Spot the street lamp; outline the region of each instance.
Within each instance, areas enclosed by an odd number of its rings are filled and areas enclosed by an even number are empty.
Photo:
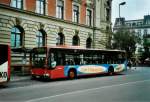
[[[119,19],[120,17],[120,7],[121,5],[125,5],[127,3],[125,2],[121,2],[119,5]]]

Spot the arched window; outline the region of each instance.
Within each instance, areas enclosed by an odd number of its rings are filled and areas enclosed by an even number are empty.
[[[92,46],[92,41],[91,37],[88,37],[86,41],[86,48],[91,48]]]
[[[59,32],[58,35],[57,39],[56,37],[57,42],[56,45],[64,45],[65,43],[65,37],[63,33]]]
[[[38,47],[46,46],[45,45],[45,43],[46,39],[45,41],[46,34],[44,30],[39,30],[36,35],[36,42]]]
[[[76,35],[78,34],[74,35],[72,41],[72,45],[80,45],[80,39],[78,35]]]
[[[22,41],[23,35],[22,37],[23,33],[23,28],[19,27],[13,27],[11,30],[11,47],[13,47],[17,48],[21,46],[22,45]]]

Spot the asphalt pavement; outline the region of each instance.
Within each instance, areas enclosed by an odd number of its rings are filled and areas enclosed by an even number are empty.
[[[45,82],[38,80],[30,80],[30,78],[20,80],[16,81],[15,80],[9,83],[7,88],[1,89],[0,90],[0,102],[150,102],[150,68],[146,67],[136,67],[138,68],[133,68],[128,70],[128,71],[118,75],[111,76],[101,75],[92,77],[80,78],[73,80],[57,80],[46,82]]]

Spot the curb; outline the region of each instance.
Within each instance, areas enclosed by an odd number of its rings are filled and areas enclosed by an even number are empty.
[[[16,76],[11,76],[10,81],[11,82],[20,81],[30,79],[30,76],[22,76],[24,77]]]
[[[137,67],[133,66],[132,68],[131,66],[131,69],[128,67],[127,70],[137,70],[149,69],[150,67]]]

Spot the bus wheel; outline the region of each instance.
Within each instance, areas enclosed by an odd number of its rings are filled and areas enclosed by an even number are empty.
[[[76,77],[76,71],[74,70],[70,70],[68,73],[68,77],[71,79],[75,79]]]
[[[35,80],[36,78],[36,76],[35,75],[31,75],[31,80]]]
[[[114,69],[111,65],[108,70],[108,75],[113,75],[114,73]]]

